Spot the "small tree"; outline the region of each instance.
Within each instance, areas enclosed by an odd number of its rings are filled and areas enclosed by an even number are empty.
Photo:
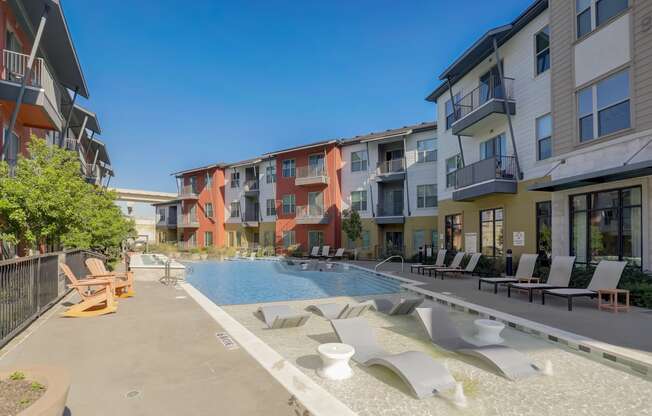
[[[362,234],[362,225],[361,220],[359,214],[356,210],[351,209],[343,210],[342,217],[343,215],[342,226],[344,231],[347,237],[350,241],[355,242],[361,238]],[[357,258],[357,249],[358,248],[354,247],[354,258],[358,259]]]

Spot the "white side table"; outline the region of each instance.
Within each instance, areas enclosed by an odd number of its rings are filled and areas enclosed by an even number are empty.
[[[474,321],[477,331],[475,335],[476,339],[484,343],[491,344],[500,344],[504,342],[504,339],[499,335],[506,326],[502,323],[494,320],[486,319],[478,319]]]
[[[349,365],[349,359],[354,355],[355,351],[353,347],[349,345],[340,343],[327,343],[325,344],[321,344],[317,349],[321,357],[323,365],[320,369],[317,370],[318,375],[325,379],[334,380],[341,380],[346,379],[352,376],[352,371]]]

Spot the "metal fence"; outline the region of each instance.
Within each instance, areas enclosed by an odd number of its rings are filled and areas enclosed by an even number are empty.
[[[76,275],[81,278],[87,275],[84,262],[88,257],[97,257],[105,261],[105,257],[97,253],[79,250],[66,251],[34,256],[0,261],[0,347],[3,346],[68,292],[60,288],[59,269],[58,265],[60,261],[65,261]]]

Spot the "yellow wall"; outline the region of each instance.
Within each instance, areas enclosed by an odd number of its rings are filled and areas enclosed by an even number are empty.
[[[257,231],[260,235],[258,240],[261,247],[264,243],[264,232],[266,231],[271,232],[272,246],[274,243],[273,241],[275,233],[275,222],[260,222],[258,227],[244,227],[238,223],[225,224],[226,235],[225,244],[227,246],[232,246],[229,244],[230,240],[229,233],[233,232],[234,233],[240,232],[242,237],[241,240],[241,247],[246,247],[251,243],[253,243],[253,236]],[[237,237],[235,237],[233,247],[237,246]]]
[[[423,216],[421,217],[406,217],[406,221],[404,225],[404,243],[406,247],[406,255],[410,257],[418,253],[418,247],[414,247],[414,232],[420,230],[424,232],[423,244],[432,244],[432,235],[433,231],[437,234],[438,224],[437,216]]]

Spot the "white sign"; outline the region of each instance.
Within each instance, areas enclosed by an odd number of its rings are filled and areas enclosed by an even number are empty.
[[[432,247],[427,247],[426,251],[426,255],[427,257],[431,257],[432,255]]]
[[[222,332],[217,332],[216,336],[227,350],[234,350],[239,349],[239,347],[237,343],[233,340],[229,334]]]
[[[477,233],[466,233],[465,236],[465,251],[470,254],[478,252],[477,251]]]
[[[525,232],[521,231],[517,231],[513,232],[513,246],[525,246]]]

